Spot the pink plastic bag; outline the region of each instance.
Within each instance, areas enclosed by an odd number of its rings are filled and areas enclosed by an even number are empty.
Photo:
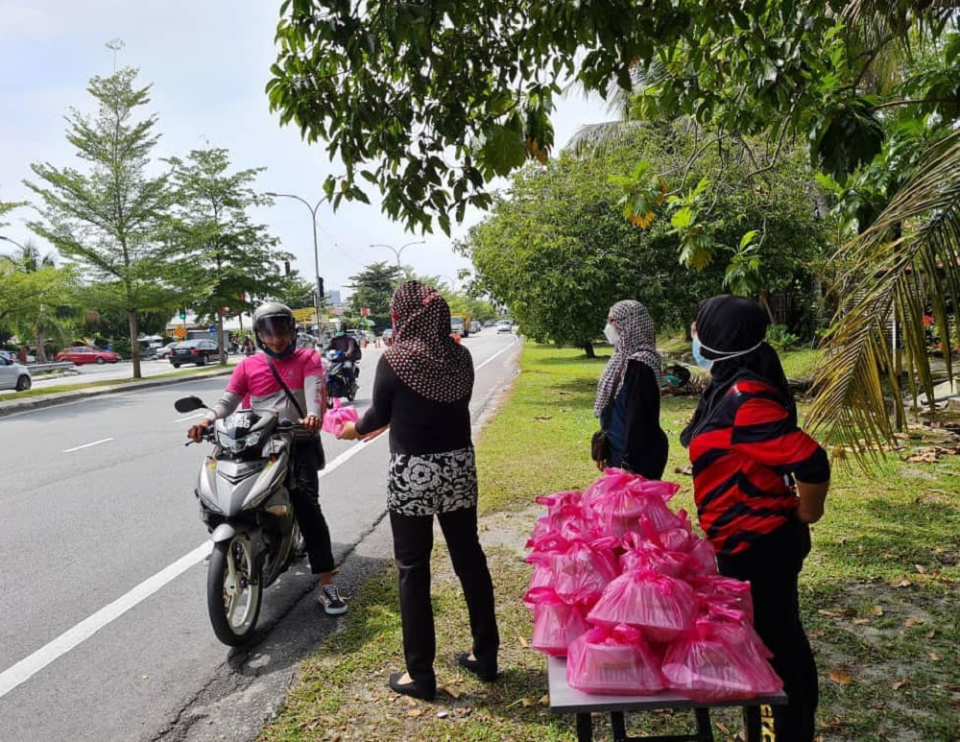
[[[602,475],[587,487],[583,494],[583,504],[592,505],[593,501],[612,492],[617,492],[627,488],[630,484],[643,479],[638,475],[630,473],[618,468],[607,468]]]
[[[643,569],[649,569],[659,574],[684,579],[689,572],[689,565],[690,559],[688,554],[664,550],[657,544],[644,539],[639,533],[627,533],[621,541],[626,551],[620,558],[621,567],[623,572],[631,572]]]
[[[553,579],[552,558],[549,554],[541,553],[533,553],[527,557],[526,561],[534,566],[530,581],[528,592],[536,588],[548,587],[553,588]],[[527,608],[533,611],[536,605],[525,598],[524,602]]]
[[[339,436],[342,433],[345,422],[356,422],[360,419],[356,408],[352,406],[342,407],[340,400],[335,397],[333,408],[329,410],[324,414],[323,419],[322,430],[335,436]]]
[[[679,517],[673,513],[660,497],[642,493],[626,488],[597,496],[591,503],[591,507],[596,514],[600,526],[604,534],[621,538],[628,533],[639,529],[640,517],[647,517],[658,531],[678,528]]]
[[[713,636],[719,637],[730,646],[738,648],[742,655],[751,655],[755,653],[757,657],[767,661],[774,656],[760,637],[751,623],[747,621],[744,612],[717,605],[708,605],[698,620],[706,622]]]
[[[568,650],[567,669],[567,679],[569,686],[585,693],[616,695],[651,695],[663,689],[664,684],[660,669],[661,660],[643,638],[639,631],[623,624],[613,627],[594,627],[571,643]]]
[[[555,554],[552,561],[554,582],[553,586],[558,596],[567,603],[593,604],[597,600],[607,586],[619,573],[618,564],[613,552],[618,542],[614,538],[588,541],[576,540],[570,541],[567,549]]]
[[[720,632],[715,631],[710,621],[698,621],[694,630],[670,646],[666,653],[662,668],[668,687],[696,702],[712,702],[741,699],[759,695],[769,695],[782,689],[782,683],[772,671],[767,663],[756,655],[748,657],[739,651],[739,647],[730,646]]]
[[[681,580],[657,573],[650,569],[641,569],[620,576],[610,583],[586,618],[592,623],[612,625],[623,623],[642,629],[647,637],[653,641],[668,642],[693,628],[696,614],[696,606],[693,588]]]
[[[661,498],[666,504],[675,494],[680,489],[680,485],[672,482],[657,480],[646,480],[641,477],[640,481],[632,483],[631,486],[639,489],[643,494],[656,496]]]
[[[708,606],[713,605],[739,611],[744,615],[744,620],[752,626],[753,620],[753,608],[751,588],[749,583],[730,578],[717,575],[709,575],[692,578],[688,581],[694,589],[697,599],[701,606],[701,611],[705,611],[704,605]]]
[[[531,644],[533,648],[546,654],[559,657],[566,656],[569,644],[589,629],[580,606],[567,604],[550,588],[541,587],[530,590],[524,597],[524,602],[534,606],[534,628]]]

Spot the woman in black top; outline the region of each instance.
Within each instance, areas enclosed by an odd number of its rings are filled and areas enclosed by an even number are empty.
[[[653,320],[645,307],[636,300],[624,300],[611,307],[604,333],[614,346],[614,352],[599,381],[594,410],[606,434],[609,450],[609,460],[596,462],[601,471],[605,466],[622,468],[650,479],[660,479],[666,466],[668,447],[667,438],[659,423],[660,389],[664,382],[661,359],[656,350]]]
[[[430,700],[436,695],[436,681],[433,665],[436,647],[430,592],[430,560],[433,542],[433,516],[438,518],[454,567],[466,597],[474,651],[456,655],[457,662],[487,682],[496,679],[499,637],[494,610],[493,585],[477,530],[477,484],[469,407],[475,374],[469,351],[450,338],[450,310],[437,290],[413,280],[400,286],[390,304],[395,326],[393,342],[377,364],[372,405],[356,425],[347,423],[341,438],[369,438],[389,426],[390,456],[388,503],[399,580],[406,672],[391,674],[390,685],[396,692]]]

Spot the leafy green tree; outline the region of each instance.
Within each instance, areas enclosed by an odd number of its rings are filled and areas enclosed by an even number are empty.
[[[615,3],[530,3],[517,0],[432,0],[416,4],[284,1],[278,30],[280,53],[267,92],[283,123],[294,122],[308,141],[322,140],[347,165],[342,184],[328,179],[328,191],[347,198],[364,198],[358,183],[369,180],[383,192],[385,213],[426,230],[453,210],[460,219],[466,204],[487,207],[484,189],[491,175],[503,175],[550,148],[552,98],[570,78],[603,97],[635,94],[632,115],[650,121],[685,119],[714,133],[703,147],[763,135],[766,145],[749,153],[756,163],[747,180],[760,182],[793,141],[807,142],[811,163],[839,185],[839,211],[855,221],[856,232],[834,257],[842,301],[827,337],[833,363],[823,365],[812,420],[827,425],[827,438],[849,443],[892,436],[886,405],[902,410],[902,392],[897,381],[900,359],[885,339],[888,317],[895,316],[903,333],[907,377],[931,391],[932,379],[923,341],[923,313],[934,311],[945,348],[960,329],[960,313],[947,314],[960,300],[960,40],[954,3],[899,0],[745,0],[707,3],[696,0],[631,0]],[[710,246],[712,222],[693,218],[683,227],[688,247]],[[742,248],[736,281],[752,282],[750,240]],[[884,396],[882,379],[887,378],[894,394]],[[738,245],[754,223],[727,245]],[[886,177],[875,164],[894,165]]]
[[[293,257],[277,249],[278,240],[270,236],[265,225],[253,223],[247,212],[251,208],[269,203],[269,199],[258,194],[252,186],[262,168],[230,172],[229,152],[224,149],[192,150],[185,161],[177,157],[167,160],[172,168],[172,179],[177,205],[174,232],[184,249],[179,275],[192,295],[190,303],[201,317],[211,318],[217,325],[221,365],[226,363],[223,327],[223,308],[234,315],[253,308],[252,297],[277,296],[288,286],[279,266]]]
[[[138,338],[138,312],[163,306],[170,292],[163,282],[165,266],[181,252],[178,244],[164,235],[172,196],[166,175],[149,176],[150,155],[160,136],[154,130],[158,119],[153,115],[137,120],[138,108],[149,104],[149,88],[135,88],[137,70],[126,68],[106,78],[92,77],[88,90],[100,108],[96,117],[92,119],[73,109],[67,116],[67,139],[76,149],[78,157],[90,165],[87,174],[71,167],[58,168],[48,163],[34,163],[31,168],[39,182],[24,181],[41,198],[40,219],[28,223],[34,232],[54,245],[64,257],[78,265],[90,280],[102,287],[103,309],[125,311],[128,321],[128,333],[133,351],[133,378],[141,378]]]
[[[348,285],[353,291],[351,299],[351,312],[356,317],[360,317],[361,309],[368,308],[370,312],[368,319],[374,322],[377,327],[389,327],[391,322],[389,304],[392,296],[403,275],[402,270],[395,265],[391,265],[384,261],[368,265],[359,273],[349,278],[352,283]]]
[[[5,255],[0,255],[0,259],[12,273],[19,274],[22,280],[20,295],[9,307],[8,321],[13,324],[22,343],[32,341],[37,346],[36,357],[39,362],[47,362],[46,347],[48,340],[56,340],[62,345],[66,334],[66,320],[69,315],[75,278],[75,272],[72,267],[57,267],[53,253],[43,255],[34,243],[28,240],[23,246]]]

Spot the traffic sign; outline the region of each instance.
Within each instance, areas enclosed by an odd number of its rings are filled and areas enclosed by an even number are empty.
[[[216,334],[217,330],[217,329],[216,325],[211,325],[209,328],[209,332],[212,334]]]
[[[181,326],[174,327],[174,334],[178,339],[183,340],[187,335],[187,331],[185,327]]]

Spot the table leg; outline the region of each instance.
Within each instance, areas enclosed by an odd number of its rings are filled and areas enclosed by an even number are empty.
[[[577,737],[578,742],[592,742],[592,719],[591,715],[588,711],[587,713],[576,713]]]
[[[714,738],[709,713],[709,709],[705,708],[695,708],[696,720],[697,720],[698,742],[714,742]]]
[[[743,708],[743,719],[746,742],[761,742],[762,736],[760,721],[760,712],[758,707],[754,706],[748,706]]]
[[[623,712],[611,712],[611,723],[613,738],[614,742],[626,742],[628,739],[625,726],[625,721]]]

